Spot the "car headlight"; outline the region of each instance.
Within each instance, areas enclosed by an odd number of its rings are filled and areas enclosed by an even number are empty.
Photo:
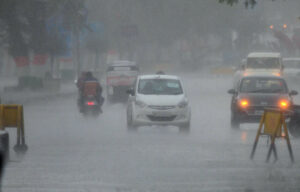
[[[278,104],[281,109],[288,109],[289,108],[291,103],[290,102],[289,100],[283,99],[279,101],[279,104]]]
[[[144,101],[136,100],[135,103],[138,107],[143,108],[147,106],[146,103],[142,102]]]
[[[184,108],[187,107],[188,103],[188,101],[184,100],[182,101],[178,104],[179,109],[180,108]]]
[[[242,108],[247,108],[249,106],[250,102],[246,99],[240,99],[238,102],[239,106]]]

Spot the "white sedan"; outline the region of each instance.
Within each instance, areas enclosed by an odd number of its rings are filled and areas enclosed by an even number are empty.
[[[183,132],[188,132],[190,128],[191,111],[189,103],[185,93],[183,87],[181,80],[176,76],[166,75],[143,75],[138,77],[136,83],[132,90],[128,90],[129,96],[127,107],[127,124],[128,130],[137,130],[138,126],[157,125],[170,125],[179,127],[179,130]]]

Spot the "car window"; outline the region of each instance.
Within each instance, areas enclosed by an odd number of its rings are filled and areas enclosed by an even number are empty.
[[[247,61],[247,68],[252,69],[277,69],[281,67],[280,59],[278,58],[248,58]]]
[[[240,92],[245,93],[286,93],[287,91],[286,83],[281,79],[277,79],[259,78],[248,78],[242,80],[240,88]]]
[[[138,90],[138,91],[140,94],[151,95],[176,95],[183,94],[183,92],[181,84],[179,80],[169,79],[143,79],[139,81]]]

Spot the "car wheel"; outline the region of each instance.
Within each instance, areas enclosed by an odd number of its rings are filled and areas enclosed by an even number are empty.
[[[187,123],[179,127],[179,132],[182,133],[189,133],[190,131],[190,122]]]
[[[238,118],[237,118],[235,114],[231,114],[231,128],[235,129],[239,129],[240,127],[240,122]]]

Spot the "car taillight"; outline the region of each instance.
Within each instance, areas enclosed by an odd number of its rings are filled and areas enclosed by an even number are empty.
[[[88,107],[89,106],[92,106],[96,104],[93,102],[87,102]]]
[[[249,105],[249,101],[246,99],[241,99],[239,102],[239,106],[243,108],[247,108]]]
[[[287,100],[280,100],[279,102],[279,106],[281,109],[285,109],[289,108],[290,104],[291,103]]]
[[[278,72],[274,72],[276,73],[273,73],[273,75],[280,77],[281,75],[282,74]]]

